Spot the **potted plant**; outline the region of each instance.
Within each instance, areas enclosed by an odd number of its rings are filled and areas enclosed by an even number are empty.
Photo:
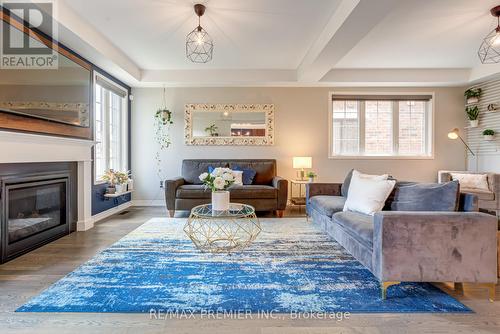
[[[154,116],[155,138],[159,145],[161,150],[167,148],[171,145],[170,132],[170,127],[173,123],[172,116],[172,112],[165,108],[161,108],[157,110]]]
[[[223,168],[219,167],[214,169],[211,173],[203,173],[198,177],[204,184],[206,189],[210,189],[212,192],[212,211],[225,211],[229,210],[230,194],[227,188],[233,184],[235,180],[232,170],[228,168]]]
[[[117,182],[115,186],[117,194],[118,193],[122,193],[126,191],[127,191],[127,185],[129,178],[128,172],[117,171],[116,170],[115,175]]]
[[[312,183],[314,182],[314,180],[317,176],[318,175],[314,172],[312,171],[308,171],[310,172],[307,172],[306,176],[309,178],[309,182]]]
[[[470,123],[470,127],[472,127],[474,128],[478,126],[479,120],[478,121],[479,111],[478,106],[472,106],[474,107],[468,106],[465,110]]]
[[[108,183],[108,187],[106,189],[106,193],[111,194],[124,192],[126,188],[125,188],[129,178],[128,172],[115,171],[112,169],[108,169],[100,179]]]
[[[205,132],[207,132],[211,137],[216,136],[218,136],[217,129],[218,131],[218,127],[214,124],[213,124],[205,128]]]
[[[495,132],[494,131],[494,130],[489,129],[485,129],[482,133],[484,140],[489,141],[493,140]]]
[[[464,95],[466,99],[466,103],[468,104],[477,103],[479,102],[479,98],[481,94],[481,88],[469,88],[471,89],[467,89],[464,93]]]

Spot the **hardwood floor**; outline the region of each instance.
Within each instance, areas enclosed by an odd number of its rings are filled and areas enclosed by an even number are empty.
[[[0,333],[72,333],[173,333],[264,333],[294,333],[389,333],[500,333],[500,301],[492,303],[488,302],[487,291],[473,286],[465,285],[464,296],[458,295],[444,284],[439,286],[474,310],[476,314],[354,314],[342,321],[313,319],[292,319],[289,314],[281,316],[277,319],[204,319],[198,315],[195,319],[150,319],[149,314],[41,313],[14,313],[15,309],[59,279],[152,217],[166,216],[165,208],[149,208],[133,207],[126,214],[114,216],[97,224],[91,231],[74,233],[12,261],[0,266]],[[300,213],[295,209],[285,211],[285,216],[292,216]],[[497,285],[497,296],[500,296],[500,289]]]

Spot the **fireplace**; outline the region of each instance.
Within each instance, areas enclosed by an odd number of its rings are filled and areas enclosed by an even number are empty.
[[[66,169],[61,167],[72,164],[63,163],[59,164],[16,164],[11,165],[23,165],[20,172],[10,173],[0,176],[1,198],[1,264],[33,249],[70,233],[74,228],[74,217],[72,204],[76,195],[74,181],[73,168]],[[51,165],[58,168],[49,171]]]

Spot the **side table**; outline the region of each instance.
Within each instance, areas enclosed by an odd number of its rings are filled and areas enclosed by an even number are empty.
[[[303,180],[291,180],[290,198],[290,202],[292,206],[298,206],[299,208],[299,213],[301,212],[301,208],[304,207],[304,212],[306,213],[305,207],[306,203],[306,199],[305,194],[306,184],[310,182]],[[297,191],[297,187],[298,189],[298,194]]]

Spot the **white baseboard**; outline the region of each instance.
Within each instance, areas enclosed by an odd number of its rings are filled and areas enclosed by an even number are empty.
[[[132,200],[132,206],[147,206],[145,207],[152,206],[156,207],[160,206],[162,207],[166,206],[165,200]]]
[[[92,225],[97,222],[106,218],[110,216],[118,213],[132,206],[131,200],[120,205],[102,212],[92,216]]]
[[[91,217],[91,219],[77,221],[77,231],[86,231],[94,227],[94,221]]]

